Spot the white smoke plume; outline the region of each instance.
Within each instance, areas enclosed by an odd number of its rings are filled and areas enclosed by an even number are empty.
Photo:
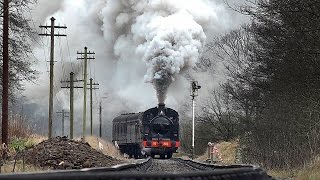
[[[174,81],[176,76],[182,71],[194,67],[204,46],[206,38],[203,27],[205,27],[213,21],[214,17],[209,1],[201,0],[174,0],[148,0],[128,1],[110,0],[102,11],[102,15],[104,22],[104,30],[107,37],[109,36],[109,31],[110,26],[115,27],[120,32],[116,38],[115,53],[121,59],[126,52],[128,41],[135,45],[135,52],[137,57],[145,62],[147,70],[144,76],[145,82],[150,82],[155,87],[159,103],[164,103],[169,86]],[[113,11],[112,13],[116,13],[116,19],[115,24],[110,24],[110,7],[118,7],[117,12]]]
[[[193,17],[187,11],[180,11],[172,15],[162,18],[154,20],[152,19],[150,23],[149,32],[146,32],[147,42],[139,46],[137,51],[141,51],[144,55],[143,59],[147,62],[147,73],[145,76],[145,80],[154,84],[157,92],[159,103],[164,103],[165,97],[169,86],[174,79],[174,76],[184,69],[195,66],[203,47],[206,38],[201,26],[194,21]]]

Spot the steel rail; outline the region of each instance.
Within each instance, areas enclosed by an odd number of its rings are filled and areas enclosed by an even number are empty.
[[[115,180],[132,179],[142,179],[146,180],[157,179],[166,179],[170,180],[177,179],[200,179],[227,180],[272,180],[273,178],[267,175],[265,171],[260,168],[256,166],[248,165],[238,165],[224,166],[212,164],[208,164],[189,160],[175,159],[176,160],[198,169],[203,169],[203,171],[193,171],[185,173],[167,173],[165,174],[160,172],[154,173],[150,173],[146,172],[148,168],[152,165],[152,158],[147,158],[149,159],[142,160],[135,163],[130,163],[122,164],[111,167],[89,168],[82,169],[78,170],[64,170],[34,173],[0,174],[0,180],[4,179],[9,180],[40,180],[44,179],[53,180],[59,179],[66,180],[87,180],[110,179]]]
[[[188,165],[197,169],[208,170],[224,169],[241,168],[245,168],[243,167],[255,169],[259,168],[258,166],[245,164],[240,164],[226,165],[214,164],[201,162],[194,160],[187,160],[180,158],[176,158],[176,161],[178,161],[182,163],[188,164]]]

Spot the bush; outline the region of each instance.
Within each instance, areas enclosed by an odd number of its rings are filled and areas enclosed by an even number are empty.
[[[24,138],[15,138],[13,139],[12,139],[9,145],[9,148],[15,150],[16,152],[24,150],[24,149],[32,147],[32,146],[36,144],[34,142]]]

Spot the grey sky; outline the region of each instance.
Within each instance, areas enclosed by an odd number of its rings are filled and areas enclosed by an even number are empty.
[[[129,111],[142,111],[157,104],[157,100],[155,92],[151,84],[144,82],[144,76],[146,73],[146,64],[141,60],[134,60],[135,54],[134,44],[123,44],[127,47],[120,47],[121,59],[115,55],[115,39],[120,32],[114,32],[118,29],[105,25],[111,25],[110,21],[114,15],[116,18],[118,12],[114,12],[117,4],[111,1],[101,0],[56,0],[52,1],[44,0],[38,0],[38,5],[35,6],[30,15],[33,20],[32,25],[39,32],[38,24],[49,24],[49,17],[55,16],[57,24],[65,25],[69,28],[65,31],[59,31],[67,34],[68,38],[56,38],[55,55],[55,99],[54,111],[60,111],[62,108],[69,109],[69,103],[68,90],[60,90],[60,80],[65,80],[69,78],[70,71],[76,71],[78,80],[82,78],[82,67],[80,61],[76,59],[76,51],[83,51],[83,47],[87,46],[89,50],[96,52],[95,59],[89,64],[90,70],[87,76],[94,78],[100,85],[100,90],[95,93],[95,119],[97,119],[97,106],[102,96],[108,96],[108,99],[103,100],[105,121],[110,123],[112,119],[120,112]],[[49,60],[49,38],[40,36],[36,43],[34,43],[33,53],[39,61],[35,67],[41,74],[37,84],[26,84],[26,90],[24,94],[30,102],[41,105],[43,108],[34,111],[41,111],[46,117],[48,104],[49,80],[48,71],[49,63],[45,62]],[[205,28],[205,32],[208,42],[212,37],[221,35],[230,30],[238,28],[242,24],[248,21],[248,18],[234,11],[227,7],[223,0],[202,0],[210,4],[210,8],[215,17],[211,23]],[[178,109],[180,103],[186,100],[185,98],[189,93],[189,82],[185,79],[177,76],[176,80],[169,89],[168,98],[166,102],[169,106]],[[77,90],[75,100],[76,121],[79,122],[77,126],[81,126],[82,102],[82,90]],[[212,81],[211,84],[217,84],[205,73],[193,75],[201,81]],[[230,1],[230,4],[241,3],[240,1]],[[103,16],[101,13],[103,9],[107,11]],[[76,134],[80,135],[80,131]],[[104,30],[101,29],[105,26]]]

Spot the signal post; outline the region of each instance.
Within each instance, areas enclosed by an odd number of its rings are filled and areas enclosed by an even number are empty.
[[[194,153],[195,131],[195,97],[198,96],[198,90],[202,87],[200,86],[199,86],[197,81],[193,81],[191,84],[191,95],[190,95],[192,98],[192,159],[194,159]]]

